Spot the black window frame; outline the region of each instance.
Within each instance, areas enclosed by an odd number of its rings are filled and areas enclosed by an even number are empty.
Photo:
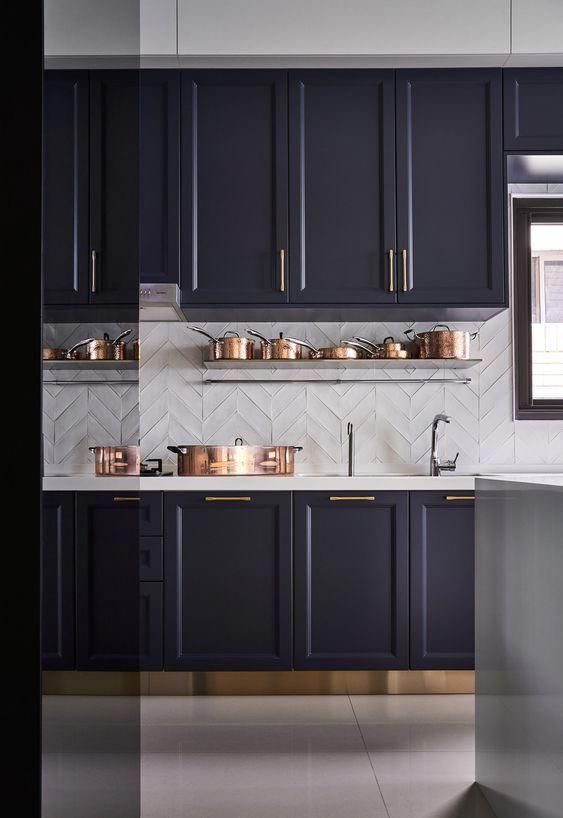
[[[563,222],[563,198],[538,197],[533,199],[525,198],[512,198],[513,218],[514,313],[515,373],[515,420],[563,420],[563,399],[540,400],[532,398],[532,332],[531,309],[531,263],[530,228],[533,223]]]

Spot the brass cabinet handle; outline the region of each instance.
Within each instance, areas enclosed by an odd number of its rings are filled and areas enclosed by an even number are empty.
[[[139,501],[142,499],[139,497],[133,497],[119,496],[115,496],[114,495],[113,500],[117,502],[124,501]]]
[[[408,292],[407,271],[407,250],[403,248],[402,253],[402,271],[403,275],[402,290],[404,293]]]
[[[456,496],[446,496],[445,499],[447,501],[453,501],[460,500],[473,501],[475,500],[475,496],[463,496],[460,495]]]
[[[95,294],[97,291],[97,252],[93,249],[91,252],[91,264],[92,268],[91,287],[91,293]]]
[[[239,501],[248,502],[252,501],[252,497],[248,496],[235,497],[229,496],[222,497],[216,496],[206,496],[205,499],[206,502],[221,501]]]
[[[375,501],[375,496],[329,496],[330,501]]]
[[[279,252],[280,262],[280,292],[283,293],[285,292],[285,251],[282,247]]]
[[[389,283],[388,292],[393,293],[395,288],[394,283],[394,250],[390,249],[388,252],[389,264]]]

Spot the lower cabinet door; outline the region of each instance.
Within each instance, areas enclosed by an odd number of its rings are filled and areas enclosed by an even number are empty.
[[[140,581],[140,528],[144,519],[143,504],[139,502],[139,497],[124,491],[117,495],[108,491],[77,493],[76,564],[76,634],[77,668],[84,670],[129,670],[158,669],[162,667],[162,582]]]
[[[226,670],[287,669],[291,667],[291,498],[290,492],[222,493],[203,493],[171,492],[165,495],[165,670]]]
[[[74,668],[75,658],[74,573],[74,496],[72,492],[65,493],[43,492],[43,527],[41,565],[41,615],[42,669],[47,670],[65,670]]]
[[[299,669],[408,669],[408,496],[406,492],[357,493],[343,492],[336,496],[321,492],[296,492],[295,497],[295,634],[294,667]]]
[[[412,492],[410,497],[411,541],[411,625],[410,668],[415,669],[472,669],[474,665],[474,597],[475,593],[474,572],[474,505],[472,492]]]

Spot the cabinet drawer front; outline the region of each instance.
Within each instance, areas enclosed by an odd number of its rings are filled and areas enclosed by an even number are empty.
[[[163,526],[163,497],[162,492],[154,491],[149,492],[145,492],[141,494],[141,501],[139,505],[139,532],[140,536],[162,536]]]
[[[139,577],[141,581],[162,581],[163,577],[163,541],[161,537],[147,536],[140,536],[140,550]]]
[[[216,492],[210,495],[173,492],[165,495],[165,668],[187,670],[288,669],[291,664],[291,493],[257,492],[250,494]]]
[[[405,492],[362,492],[345,499],[347,492],[332,496],[322,492],[297,492],[295,496],[295,668],[354,669],[399,669],[408,667],[408,500]]]
[[[456,492],[412,492],[410,498],[411,540],[411,629],[410,664],[412,669],[472,669],[474,665],[474,596],[475,592],[474,573],[474,505],[471,492],[463,493],[456,500]]]
[[[563,68],[544,68],[540,69],[504,69],[504,145],[506,150],[563,150]]]

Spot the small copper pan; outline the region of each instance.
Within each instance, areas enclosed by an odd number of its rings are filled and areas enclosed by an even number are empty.
[[[329,359],[356,359],[373,357],[372,351],[365,345],[356,341],[344,341],[338,346],[321,348],[317,348],[308,342],[302,340],[291,338],[287,338],[288,341],[299,344],[309,349],[309,359],[316,359],[320,360]]]
[[[79,342],[70,348],[68,349],[59,348],[43,347],[42,352],[42,357],[44,361],[53,360],[79,360],[80,356],[79,349],[84,346],[92,342],[94,339],[90,338]]]
[[[281,332],[279,338],[269,339],[257,331],[250,329],[246,329],[247,333],[260,339],[260,358],[263,360],[298,360],[302,358],[302,342],[295,341],[284,337]]]
[[[246,360],[254,358],[254,352],[255,342],[247,338],[241,338],[237,332],[233,331],[227,331],[223,337],[216,338],[202,328],[196,327],[188,327],[188,329],[199,333],[205,336],[209,339],[208,348],[208,360],[212,361],[219,360]]]

